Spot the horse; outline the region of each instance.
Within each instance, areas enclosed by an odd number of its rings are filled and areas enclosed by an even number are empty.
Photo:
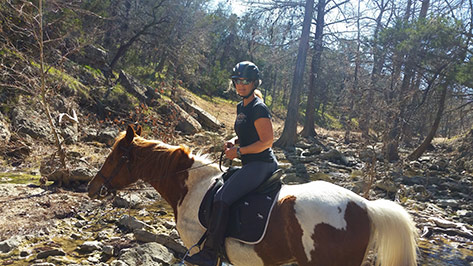
[[[357,266],[366,263],[368,251],[373,250],[376,255],[376,265],[399,266],[410,266],[417,265],[417,234],[414,222],[404,208],[392,201],[381,199],[370,201],[342,187],[323,181],[315,181],[304,184],[283,185],[280,191],[275,205],[272,210],[266,233],[258,244],[247,244],[231,238],[225,238],[225,248],[228,260],[233,265],[282,265],[296,262],[299,266],[316,265],[330,265]],[[120,133],[116,139],[111,152],[96,175],[88,184],[88,194],[90,198],[102,198],[139,180],[143,180],[153,186],[172,207],[177,230],[184,245],[189,248],[198,242],[205,230],[198,221],[199,206],[206,192],[216,178],[221,175],[220,167],[206,156],[192,153],[188,147],[183,145],[175,146],[156,140],[149,140],[141,137],[141,126],[136,129],[129,125],[127,130]]]

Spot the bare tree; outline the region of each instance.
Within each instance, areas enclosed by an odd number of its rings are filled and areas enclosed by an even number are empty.
[[[444,110],[445,102],[448,89],[448,85],[444,83],[441,87],[441,93],[438,105],[438,109],[435,118],[435,120],[427,136],[419,147],[414,150],[408,157],[409,160],[415,160],[419,158],[426,150],[435,136],[441,120]]]
[[[62,168],[67,169],[65,152],[51,114],[48,102],[48,92],[47,77],[49,69],[45,62],[45,42],[51,40],[44,40],[43,1],[39,0],[36,5],[29,1],[9,1],[5,2],[5,8],[4,12],[19,18],[24,23],[16,23],[10,19],[6,19],[4,27],[13,35],[15,39],[10,39],[4,35],[4,47],[17,54],[20,64],[30,65],[27,70],[15,67],[16,65],[2,65],[3,70],[9,73],[9,79],[5,81],[10,84],[1,84],[6,87],[21,88],[21,91],[33,95],[37,95],[36,91],[39,91],[38,96],[41,104],[46,115],[57,150]],[[13,44],[25,42],[23,38],[29,35],[34,42],[30,43],[36,46],[39,57],[38,64],[28,62],[28,55],[21,51],[22,47]],[[22,81],[27,81],[26,84],[21,84]]]
[[[393,114],[393,121],[390,126],[385,135],[384,142],[384,151],[386,160],[391,161],[395,161],[399,159],[398,151],[401,134],[405,125],[406,108],[411,98],[409,92],[414,88],[413,84],[416,71],[415,67],[418,63],[420,58],[416,56],[421,39],[418,42],[413,44],[411,49],[404,54],[397,55],[400,59],[398,69],[400,70],[403,64],[403,76],[398,94],[397,107]],[[421,12],[419,16],[419,20],[424,20],[426,17],[428,8],[430,3],[429,0],[423,0],[422,5]],[[409,0],[406,10],[405,17],[406,22],[410,16],[411,8],[411,1]]]
[[[386,54],[384,50],[379,45],[378,41],[380,32],[384,27],[382,20],[391,2],[390,0],[381,0],[380,2],[376,2],[379,12],[375,20],[376,25],[374,31],[373,36],[373,40],[371,45],[373,61],[369,86],[367,90],[363,93],[362,100],[362,104],[361,115],[359,121],[359,126],[362,133],[363,139],[369,139],[370,137],[369,131],[371,127],[372,112],[374,108],[373,103],[374,99],[374,95],[378,89],[381,73],[385,62]]]
[[[110,63],[111,70],[114,69],[119,59],[125,55],[125,54],[132,46],[138,39],[144,35],[149,35],[153,34],[152,29],[163,23],[168,22],[168,15],[163,7],[167,0],[161,0],[154,4],[150,8],[150,10],[140,10],[149,8],[143,4],[138,3],[133,7],[139,12],[134,12],[135,16],[131,19],[145,20],[142,23],[137,25],[131,29],[131,36],[127,39],[122,40]],[[127,21],[122,21],[122,23],[130,23]]]
[[[312,58],[311,64],[311,68],[309,82],[309,93],[307,101],[306,114],[304,125],[304,127],[301,133],[302,137],[310,137],[318,135],[315,130],[315,111],[316,101],[317,87],[321,85],[318,83],[318,79],[321,75],[320,71],[321,61],[323,49],[323,35],[326,0],[319,0],[317,7],[316,29],[314,39],[314,52]]]
[[[59,158],[60,166],[57,167],[55,174],[67,178],[69,174],[65,148],[57,122],[53,116],[54,110],[51,109],[50,101],[56,94],[56,86],[61,86],[61,81],[56,81],[59,77],[54,77],[50,74],[57,72],[58,68],[70,53],[76,52],[83,44],[76,47],[67,45],[67,39],[72,37],[71,33],[63,31],[80,7],[65,1],[49,1],[45,6],[45,1],[41,0],[34,2],[24,0],[18,1],[7,0],[1,4],[0,14],[2,21],[0,35],[2,50],[7,52],[2,58],[3,62],[0,67],[2,78],[0,86],[9,91],[14,95],[30,95],[34,101],[39,101],[49,125],[56,149],[54,156]],[[78,123],[77,116],[71,117],[74,123]],[[46,14],[50,21],[45,21]],[[67,117],[63,113],[60,118]],[[73,31],[70,27],[66,29]]]
[[[298,112],[299,111],[300,95],[303,84],[307,53],[309,46],[309,38],[311,22],[314,8],[314,0],[307,0],[306,3],[301,37],[297,57],[292,84],[292,88],[284,128],[281,136],[274,144],[279,147],[290,147],[294,146],[297,139],[297,127],[299,115]]]

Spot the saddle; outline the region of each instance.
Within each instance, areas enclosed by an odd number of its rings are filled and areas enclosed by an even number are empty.
[[[256,244],[261,241],[265,234],[269,219],[272,209],[277,201],[279,191],[282,185],[281,178],[283,174],[282,170],[278,169],[265,181],[253,191],[249,193],[234,203],[230,207],[230,216],[226,231],[226,237],[230,237],[248,244]],[[210,220],[212,207],[215,194],[225,181],[240,168],[236,167],[232,167],[213,183],[205,195],[199,209],[199,221],[204,228],[208,228],[208,224]]]

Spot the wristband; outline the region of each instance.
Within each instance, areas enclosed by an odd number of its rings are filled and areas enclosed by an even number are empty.
[[[237,154],[237,158],[241,158],[241,156],[240,147],[237,147],[237,152],[236,150]]]

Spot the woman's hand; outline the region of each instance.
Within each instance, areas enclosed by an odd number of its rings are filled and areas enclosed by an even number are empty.
[[[234,147],[234,143],[230,141],[228,141],[224,143],[224,147],[223,148],[224,150]]]
[[[224,143],[223,149],[225,152],[225,150],[233,147],[239,143],[239,140],[237,136],[229,140]]]
[[[232,160],[238,157],[237,152],[237,146],[236,148],[233,144],[232,147],[226,148],[225,150],[225,154],[228,159]]]

